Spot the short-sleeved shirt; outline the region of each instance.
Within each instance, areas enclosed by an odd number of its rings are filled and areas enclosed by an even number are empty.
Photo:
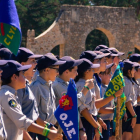
[[[97,109],[95,105],[96,94],[95,93],[95,87],[91,89],[90,89],[86,95],[85,98],[85,104],[80,105],[79,110],[80,108],[80,113],[83,109],[87,108],[89,110],[90,114],[94,115],[92,116],[97,116],[98,111],[97,110]],[[76,83],[77,91],[81,91],[83,88],[85,84],[85,80],[83,79],[78,79],[80,80]]]
[[[112,113],[110,114],[102,114],[100,115],[103,120],[113,120],[113,115],[115,114]],[[102,97],[104,97],[105,92],[108,86],[108,85],[101,84],[102,92]],[[109,107],[113,108],[114,106],[114,99],[106,105],[103,107]]]
[[[54,114],[54,113],[56,109],[55,100],[56,98],[54,92],[52,88],[52,82],[50,81],[51,82],[46,82],[44,79],[39,76],[38,76],[36,80],[30,85],[30,87],[35,97],[37,102],[37,106],[39,111],[39,117],[43,120],[48,122],[54,124],[57,122],[55,117]]]
[[[7,138],[7,132],[6,132],[4,123],[3,118],[3,114],[1,106],[0,107],[0,140],[6,140]]]
[[[133,106],[137,106],[137,97],[134,87],[134,82],[131,81],[133,81],[132,78],[130,82],[130,78],[129,80],[126,76],[124,76],[125,86],[123,89],[124,92],[126,97],[126,102],[131,101],[132,105]]]
[[[65,82],[64,80],[59,77],[56,77],[56,79],[53,84],[53,88],[56,98],[56,106],[60,105],[59,104],[59,101],[63,95],[67,93],[67,89],[69,84],[69,82]],[[79,106],[83,103],[85,102],[85,98],[84,94],[80,91],[80,93],[79,91],[77,95],[78,101],[78,106]]]
[[[140,88],[139,81],[137,79],[135,83],[134,81],[134,89],[136,93],[137,97],[140,96]],[[137,105],[140,106],[140,102],[137,102]],[[136,82],[137,82],[137,83],[136,84]]]
[[[39,116],[39,114],[36,101],[35,97],[31,90],[29,86],[29,82],[27,80],[26,82],[26,87],[23,89],[19,89],[17,92],[18,97],[21,105],[22,107],[22,111],[26,116],[27,117],[32,120],[35,121],[36,121]]]
[[[100,99],[101,98],[100,95],[100,89],[95,78],[93,78],[94,80],[94,89],[93,87],[94,91],[95,89],[96,99]]]
[[[33,122],[33,121],[29,119],[23,114],[21,106],[19,103],[18,96],[16,96],[16,92],[12,87],[5,85],[1,87],[0,94],[0,104],[2,108],[3,116],[4,125],[7,133],[7,140],[22,140],[23,138],[23,131],[21,130],[27,130],[27,129]]]

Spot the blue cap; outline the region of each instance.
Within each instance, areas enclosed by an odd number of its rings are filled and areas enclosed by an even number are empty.
[[[57,59],[54,55],[47,54],[43,56],[36,62],[38,63],[37,66],[37,70],[39,70],[39,71],[51,66],[60,65],[64,64],[65,62],[66,61],[61,61]]]
[[[92,62],[96,59],[98,59],[103,57],[105,57],[101,55],[97,55],[94,51],[92,51],[88,50],[90,51],[85,51],[81,53],[80,58],[80,59],[85,58],[91,61]]]
[[[106,65],[106,69],[107,69],[111,68],[114,64],[115,63],[110,63],[112,64]]]
[[[78,72],[84,72],[88,70],[88,69],[95,68],[99,68],[100,66],[100,64],[94,64],[90,61],[87,59],[84,58],[80,60],[84,61],[78,66]]]
[[[5,66],[7,64],[8,60],[0,60],[0,70],[1,68],[1,67]]]
[[[3,70],[2,77],[0,78],[5,79],[6,79],[13,75],[14,74],[19,71],[25,71],[29,69],[32,65],[24,65],[24,66],[19,63],[18,62],[13,60],[11,60],[7,61],[7,64],[3,67],[0,68]]]
[[[60,59],[60,60],[65,61],[66,61],[66,63],[60,66],[59,69],[59,73],[63,73],[64,71],[73,67],[76,66],[80,65],[82,62],[82,60],[80,59],[76,60],[73,58],[69,56],[65,56],[61,58]]]
[[[139,62],[140,60],[140,54],[134,53],[136,54],[132,54],[129,59],[130,61],[135,62]]]
[[[1,48],[0,51],[0,58],[6,60],[10,60],[11,58],[12,52],[7,48]]]
[[[119,52],[116,48],[109,48],[109,51],[112,53],[111,56],[121,56],[125,54],[123,52]]]
[[[124,67],[122,68],[128,70],[134,67],[137,67],[138,65],[138,63],[133,62],[128,59],[127,59],[123,61]]]
[[[110,49],[102,49],[99,51],[105,54],[110,54],[107,56],[112,56],[112,52],[110,51],[108,50]]]
[[[110,55],[110,53],[104,53],[100,51],[94,51],[97,55],[98,56],[101,58],[105,57]]]
[[[24,62],[26,62],[29,58],[33,58],[38,59],[42,57],[42,55],[36,55],[30,50],[26,48],[22,47],[20,49],[19,47],[18,53],[16,57],[16,59],[19,63]]]
[[[105,45],[100,45],[96,47],[94,51],[100,51],[102,49],[107,49],[109,48]]]

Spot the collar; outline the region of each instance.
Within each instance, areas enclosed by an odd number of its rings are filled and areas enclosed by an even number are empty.
[[[17,91],[13,88],[7,85],[3,85],[1,88],[1,89],[5,89],[10,91],[12,94],[16,95],[17,93]]]
[[[37,77],[37,81],[38,81],[43,85],[47,84],[48,85],[52,84],[52,81],[46,82],[48,81],[46,81],[42,78],[39,76]]]
[[[107,85],[102,84],[102,87],[107,88],[109,86]]]
[[[78,82],[85,82],[87,80],[80,78]]]
[[[64,80],[59,77],[56,77],[56,81],[61,82],[59,83],[63,83],[67,85],[69,84],[69,82],[65,82]]]

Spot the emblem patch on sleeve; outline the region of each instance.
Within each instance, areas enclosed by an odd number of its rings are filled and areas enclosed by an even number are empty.
[[[12,99],[9,101],[9,105],[12,107],[16,107],[17,105],[16,101]]]

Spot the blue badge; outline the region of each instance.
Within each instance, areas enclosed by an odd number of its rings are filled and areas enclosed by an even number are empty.
[[[17,105],[16,101],[12,99],[12,100],[9,101],[9,105],[12,107],[16,107]]]

